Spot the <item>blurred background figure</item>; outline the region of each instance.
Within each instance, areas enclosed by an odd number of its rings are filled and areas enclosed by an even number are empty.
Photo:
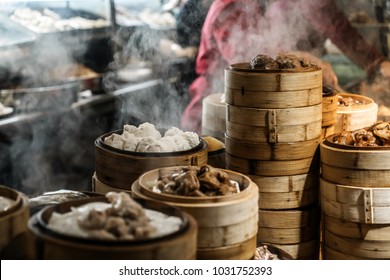
[[[340,51],[369,76],[378,73],[385,77],[390,77],[390,65],[383,54],[378,48],[367,43],[359,31],[354,28],[345,14],[332,0],[319,1],[315,0],[277,0],[273,1],[243,0],[215,0],[209,10],[202,29],[199,51],[196,62],[197,79],[189,87],[190,101],[183,114],[181,124],[183,128],[199,132],[201,124],[202,104],[202,99],[212,93],[224,92],[224,68],[233,63],[248,61],[258,54],[273,56],[281,52],[295,52],[312,60],[323,68],[323,84],[338,88],[338,79],[329,63],[320,59],[325,53],[325,43],[326,39],[330,40]]]

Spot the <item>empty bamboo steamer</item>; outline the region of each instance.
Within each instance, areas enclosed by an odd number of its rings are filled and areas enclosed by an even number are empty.
[[[156,152],[150,153],[142,152],[133,152],[116,149],[111,147],[104,143],[104,138],[114,133],[121,134],[123,130],[119,130],[107,133],[97,138],[95,142],[95,166],[97,178],[103,183],[114,188],[117,188],[127,190],[131,190],[132,183],[137,180],[140,175],[149,170],[162,167],[181,165],[190,165],[199,166],[207,163],[207,143],[201,139],[199,145],[188,151],[174,152],[164,152],[160,153]]]
[[[226,110],[225,95],[221,93],[216,93],[208,96],[203,99],[202,114],[202,122],[201,127],[202,135],[206,135],[213,136],[221,140],[224,140],[224,136],[226,128]]]
[[[326,214],[346,221],[369,224],[390,224],[390,188],[365,188],[353,186],[340,185],[321,179],[320,181],[321,205],[322,211]]]
[[[155,193],[149,189],[157,180],[161,176],[165,174],[171,174],[180,171],[182,167],[171,167],[152,170],[147,172],[140,176],[139,180],[133,184],[132,193],[134,197],[139,197],[161,201],[178,207],[189,214],[194,217],[198,224],[197,259],[250,259],[254,257],[256,245],[256,237],[258,226],[258,187],[246,176],[236,172],[228,170],[224,170],[229,175],[230,179],[239,183],[242,188],[240,193],[227,196],[201,197],[194,197],[164,194]]]
[[[0,197],[9,202],[9,206],[3,209],[0,209],[0,255],[1,259],[25,259],[27,252],[27,225],[29,218],[29,207],[28,198],[23,194],[11,188],[0,185]]]
[[[334,135],[332,135],[320,143],[320,154],[322,173],[321,175],[324,180],[342,185],[369,188],[385,188],[390,187],[390,147],[357,147],[337,144],[332,141]]]
[[[153,210],[172,216],[179,217],[185,223],[175,232],[156,238],[147,239],[139,241],[111,240],[99,240],[87,238],[80,238],[59,233],[52,230],[48,227],[48,222],[53,212],[61,213],[65,213],[69,212],[71,207],[77,207],[87,203],[96,202],[107,202],[106,197],[95,197],[91,198],[63,202],[56,205],[45,208],[32,217],[29,222],[28,227],[31,235],[33,251],[31,259],[56,260],[105,260],[112,259],[135,260],[192,260],[196,258],[196,250],[197,228],[196,222],[191,216],[177,208],[160,202],[145,200],[136,200],[145,208]]]
[[[259,210],[259,226],[257,239],[263,242],[269,243],[284,250],[290,254],[296,259],[319,259],[320,237],[320,230],[319,226],[320,222],[320,209],[318,205],[312,205],[312,206],[299,209],[283,210]]]
[[[323,258],[329,260],[343,260],[386,259],[390,259],[390,253],[389,249],[390,241],[390,224],[381,225],[375,224],[367,224],[348,222],[344,220],[333,217],[327,215],[323,215],[324,227],[326,230],[324,233],[325,237],[324,244],[324,251]]]
[[[337,110],[337,122],[335,126],[335,134],[344,131],[350,131],[370,126],[377,121],[378,105],[369,97],[357,94],[343,93],[339,93],[340,96],[346,98],[350,97],[358,101],[364,102],[364,104],[360,104],[353,106],[346,106],[348,107],[339,106]]]
[[[313,172],[304,174],[289,176],[262,176],[248,175],[251,179],[259,188],[259,209],[292,209],[299,208],[314,204],[319,200],[319,171]]]

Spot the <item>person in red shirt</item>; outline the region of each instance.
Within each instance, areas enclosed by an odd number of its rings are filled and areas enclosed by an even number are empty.
[[[337,78],[329,65],[316,58],[321,55],[321,49],[325,38],[329,38],[352,62],[369,72],[378,69],[385,76],[390,77],[390,64],[381,53],[367,43],[357,30],[353,28],[344,14],[332,0],[282,0],[272,1],[267,5],[261,5],[268,1],[245,0],[215,0],[209,10],[202,29],[200,46],[196,62],[196,72],[199,77],[189,86],[190,101],[182,116],[181,123],[182,128],[200,133],[201,128],[202,100],[211,93],[222,93],[224,89],[224,70],[228,65],[239,62],[249,61],[258,54],[266,54],[273,57],[280,52],[304,51],[311,58],[323,68],[323,77],[324,85],[337,86]]]

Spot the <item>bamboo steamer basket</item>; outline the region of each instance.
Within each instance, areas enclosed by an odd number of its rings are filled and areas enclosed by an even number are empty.
[[[324,95],[322,98],[322,127],[327,127],[335,125],[337,122],[338,101],[338,97],[337,93],[335,93],[328,95]]]
[[[337,144],[332,141],[335,135],[331,135],[320,143],[320,153],[322,173],[322,178],[327,181],[342,185],[370,188],[385,188],[390,187],[390,147],[357,147]]]
[[[351,186],[337,184],[321,179],[320,182],[320,195],[322,211],[327,215],[347,221],[368,224],[390,224],[390,188],[366,188]]]
[[[202,104],[203,102],[202,111],[202,118],[201,131],[203,135],[207,135],[215,137],[220,140],[224,140],[224,135],[226,128],[226,104],[224,101],[224,93],[216,93],[208,96],[203,99]]]
[[[311,205],[319,201],[319,170],[316,172],[290,176],[264,176],[248,175],[251,179],[259,188],[259,209],[293,209]]]
[[[298,209],[284,210],[267,210],[259,209],[259,226],[257,239],[274,245],[284,250],[297,259],[319,259],[320,237],[320,209],[318,205],[311,206]]]
[[[340,259],[390,259],[390,240],[382,241],[363,241],[359,239],[341,237],[328,231],[325,228],[324,233],[324,242],[328,248],[334,251],[339,252],[338,257]],[[324,250],[324,259],[331,259],[335,257],[331,254],[329,257],[327,250]]]
[[[227,169],[234,170],[241,173],[246,174],[261,176],[286,176],[303,174],[312,172],[318,170],[320,165],[319,154],[317,151],[314,156],[309,157],[295,160],[282,160],[278,161],[266,160],[259,160],[247,159],[235,156],[225,152],[226,164]]]
[[[134,197],[139,197],[162,201],[180,208],[194,217],[198,225],[198,244],[197,255],[198,259],[251,259],[254,257],[256,245],[256,237],[258,225],[258,187],[246,176],[236,172],[223,169],[229,176],[233,180],[237,181],[243,189],[240,193],[228,196],[206,197],[192,197],[164,194],[159,194],[151,191],[150,186],[161,176],[180,171],[182,167],[176,167],[162,168],[149,171],[140,176],[139,180],[133,184],[132,191]]]
[[[176,232],[158,238],[132,241],[102,241],[69,236],[52,231],[47,226],[48,220],[53,212],[65,213],[69,211],[71,207],[77,207],[90,202],[102,201],[103,202],[107,201],[105,197],[96,197],[70,201],[47,207],[39,212],[30,219],[28,226],[32,237],[34,252],[33,259],[66,259],[70,260],[93,259],[105,260],[110,259],[145,260],[151,259],[156,260],[166,260],[195,259],[196,255],[196,248],[197,226],[195,221],[191,216],[177,208],[160,202],[145,200],[137,200],[143,207],[179,217],[184,222],[182,228]]]
[[[356,100],[364,101],[367,103],[360,105],[347,107],[343,107],[339,106],[337,110],[337,122],[335,126],[335,134],[344,131],[351,131],[369,126],[377,121],[378,105],[369,97],[357,94],[343,93],[339,93],[340,96],[345,97],[350,97]]]
[[[297,142],[315,139],[321,135],[321,104],[298,108],[274,109],[262,109],[227,105],[227,115],[226,134],[230,137],[237,140],[260,143],[268,142],[269,143],[278,143]]]
[[[379,225],[377,224],[366,224],[349,222],[323,214],[324,229],[335,236],[330,236],[331,244],[324,244],[324,259],[333,260],[337,259],[338,260],[378,259],[380,255],[375,253],[375,249],[370,252],[366,252],[364,248],[372,248],[375,246],[384,255],[382,248],[388,248],[390,240],[390,224]],[[347,244],[351,242],[357,244],[356,248],[345,248],[338,246],[331,241],[338,238],[346,242]],[[390,259],[390,255],[387,255],[386,259]]]
[[[145,172],[156,168],[181,165],[197,165],[199,166],[207,163],[207,144],[204,140],[200,138],[200,144],[192,149],[187,151],[175,152],[149,153],[133,152],[116,149],[107,145],[103,141],[105,138],[113,133],[121,134],[122,130],[112,131],[99,137],[95,141],[95,165],[97,178],[103,183],[109,186],[127,190],[131,190],[132,183],[137,180],[139,176]]]
[[[12,200],[12,204],[6,209],[0,212],[0,255],[1,259],[25,259],[27,254],[28,241],[27,230],[27,225],[29,218],[29,211],[28,198],[20,192],[8,187],[0,185],[0,196]]]
[[[261,108],[277,108],[300,107],[321,104],[322,94],[322,70],[317,67],[308,68],[301,71],[284,69],[277,71],[250,69],[249,63],[238,63],[229,66],[225,71],[225,85],[226,103],[237,106]]]
[[[101,182],[97,177],[95,172],[92,177],[92,192],[103,195],[107,194],[109,192],[125,192],[131,194],[131,191],[129,190],[117,188],[107,185]]]
[[[225,134],[225,149],[226,153],[240,158],[256,160],[273,161],[298,160],[314,156],[318,148],[320,141],[320,136],[314,139],[300,142],[272,143],[258,143],[246,141],[242,141],[232,138]]]

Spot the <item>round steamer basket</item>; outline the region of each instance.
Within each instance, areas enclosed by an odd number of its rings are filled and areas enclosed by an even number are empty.
[[[375,188],[373,187],[367,188],[343,185],[332,183],[322,179],[320,181],[320,191],[321,207],[323,212],[328,215],[346,221],[368,224],[390,224],[390,188]]]
[[[340,96],[345,97],[350,97],[358,101],[362,101],[366,104],[345,107],[339,106],[337,110],[337,122],[335,126],[335,134],[343,131],[351,131],[362,128],[367,127],[371,125],[377,121],[378,105],[370,98],[362,95],[356,94],[343,93],[339,93]]]
[[[311,106],[298,108],[276,109],[261,109],[245,107],[240,107],[227,105],[227,113],[226,134],[231,138],[243,141],[262,143],[266,142],[271,143],[287,143],[305,141],[318,138],[321,134],[321,104]]]
[[[108,202],[104,196],[70,201],[47,207],[39,212],[31,218],[28,225],[32,238],[35,251],[34,259],[66,259],[70,260],[93,259],[99,259],[103,260],[114,259],[137,260],[146,259],[161,260],[168,259],[172,260],[189,259],[195,259],[196,255],[196,246],[197,228],[195,220],[189,215],[177,208],[160,202],[153,201],[137,200],[144,208],[158,211],[168,215],[179,217],[183,223],[182,227],[176,232],[158,238],[128,241],[107,241],[78,237],[62,234],[52,230],[48,226],[48,222],[53,212],[64,213],[69,212],[72,207],[77,207],[92,202]]]
[[[327,127],[335,125],[337,122],[338,99],[338,97],[337,92],[332,94],[322,96],[322,127]]]
[[[319,200],[319,169],[318,171],[305,174],[288,176],[264,176],[248,175],[251,179],[259,188],[259,209],[293,209],[311,205]]]
[[[208,96],[203,99],[202,114],[202,126],[201,130],[203,135],[209,135],[221,140],[222,142],[224,139],[224,135],[226,128],[226,104],[224,101],[224,94],[220,93],[215,93],[217,94],[212,94]]]
[[[322,173],[322,178],[329,182],[342,185],[366,188],[385,188],[390,187],[390,147],[359,147],[337,144],[333,140],[336,134],[333,134],[320,143],[320,154]]]
[[[139,180],[133,184],[132,191],[133,196],[151,199],[165,202],[180,208],[194,217],[198,224],[197,259],[253,259],[256,247],[256,237],[258,225],[258,188],[247,176],[228,170],[221,169],[229,175],[230,179],[238,182],[241,187],[241,192],[237,194],[226,196],[200,197],[191,197],[156,193],[150,190],[160,176],[180,172],[183,167],[176,167],[157,169],[149,171],[140,176]]]
[[[177,152],[148,153],[134,152],[126,151],[114,148],[104,143],[104,139],[113,133],[121,134],[123,130],[117,130],[103,135],[97,138],[95,142],[95,165],[97,178],[103,183],[114,188],[130,190],[133,182],[137,180],[139,176],[145,172],[156,168],[181,165],[197,165],[199,166],[207,163],[207,143],[200,138],[200,144],[192,149],[187,151]]]
[[[321,134],[321,138],[322,140],[331,135],[334,134],[335,125],[329,125],[331,126],[322,127]]]
[[[232,105],[236,106],[269,109],[303,107],[321,104],[322,100],[322,70],[316,67],[308,68],[301,71],[293,70],[294,71],[286,70],[275,71],[265,70],[258,70],[250,69],[249,63],[237,63],[229,66],[225,71],[225,85],[226,103]]]
[[[227,169],[234,170],[241,173],[254,175],[261,176],[286,176],[303,174],[312,172],[318,170],[320,166],[319,155],[317,151],[313,158],[313,156],[306,158],[295,160],[281,160],[277,161],[265,160],[259,160],[247,159],[235,156],[230,154],[226,152],[225,155],[226,161],[226,165]]]
[[[13,202],[8,208],[3,211],[0,211],[0,255],[1,259],[25,259],[28,253],[27,226],[29,218],[29,207],[28,198],[23,194],[11,188],[0,185],[0,197],[4,197],[5,199],[9,199]]]
[[[320,206],[314,205],[298,209],[284,210],[265,210],[259,209],[259,226],[257,239],[274,245],[292,255],[296,259],[319,259],[320,237]]]
[[[336,218],[327,215],[323,215],[325,240],[324,249],[324,259],[331,260],[378,259],[390,259],[390,224],[382,225],[366,224],[349,222]]]

